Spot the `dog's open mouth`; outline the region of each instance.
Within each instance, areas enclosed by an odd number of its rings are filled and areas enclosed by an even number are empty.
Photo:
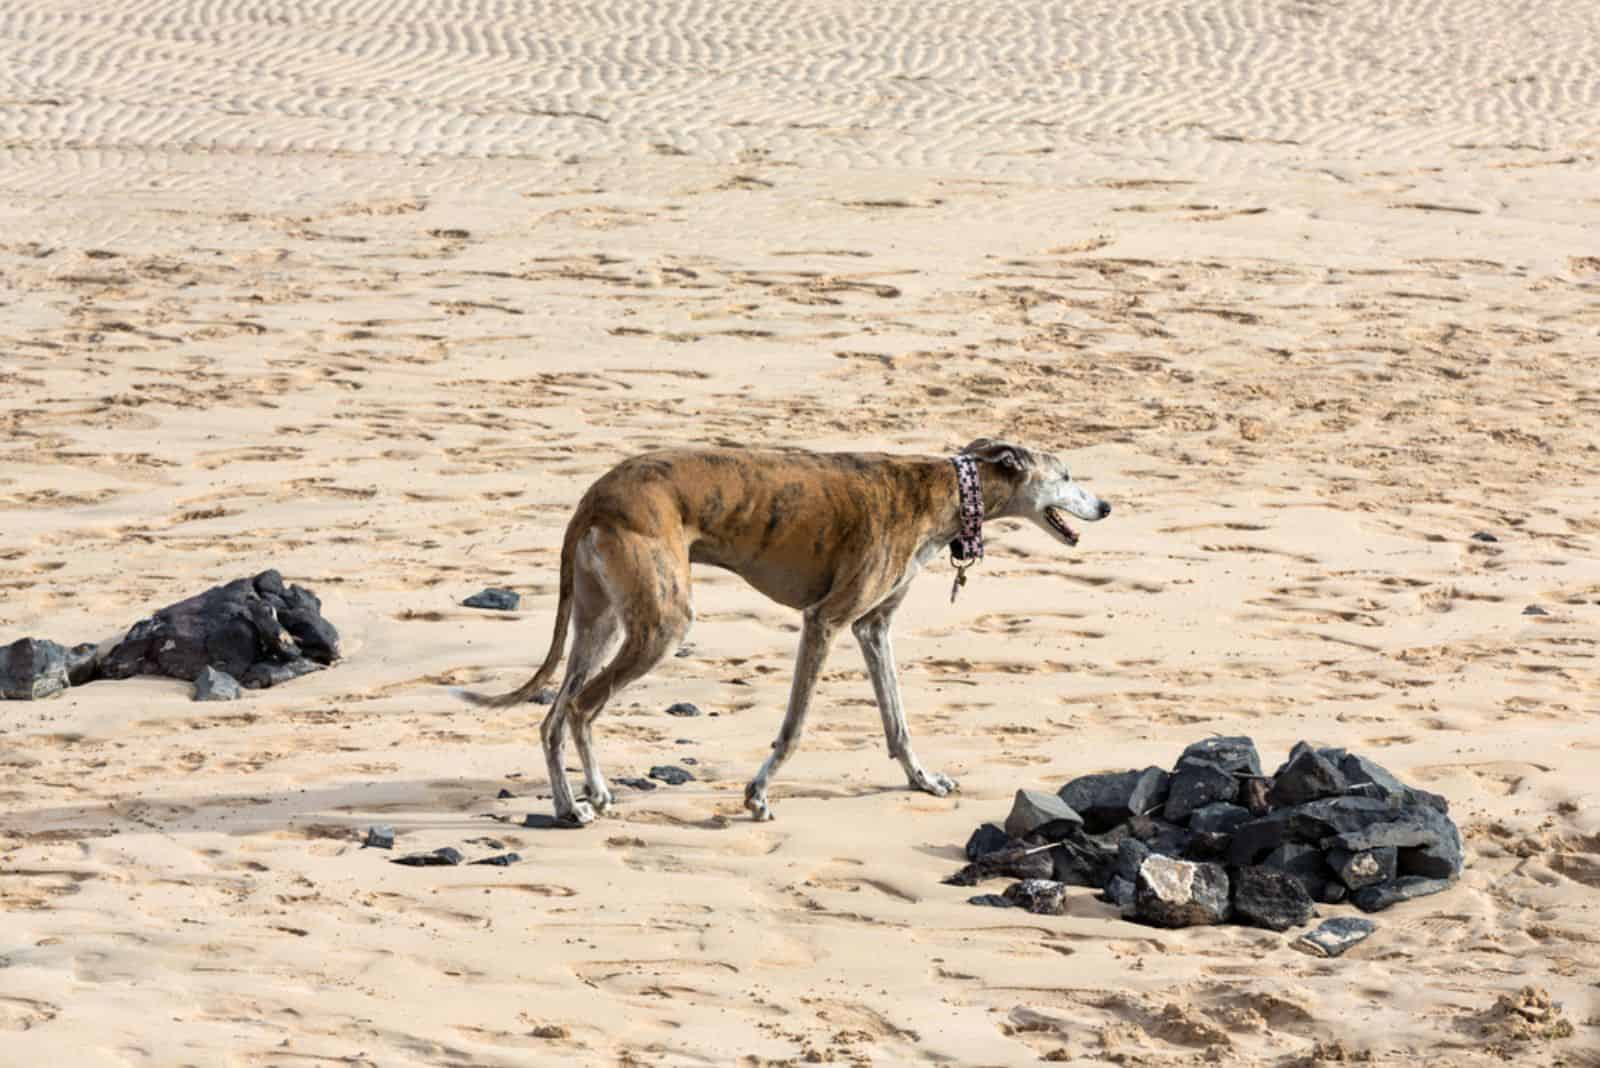
[[[1066,523],[1064,514],[1059,509],[1051,507],[1044,509],[1043,513],[1052,528],[1064,538],[1069,545],[1076,546],[1079,541],[1079,535]]]

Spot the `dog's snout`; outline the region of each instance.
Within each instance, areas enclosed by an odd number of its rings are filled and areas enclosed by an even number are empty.
[[[1098,510],[1099,518],[1103,519],[1111,514],[1112,508],[1111,504],[1103,500],[1099,503]]]

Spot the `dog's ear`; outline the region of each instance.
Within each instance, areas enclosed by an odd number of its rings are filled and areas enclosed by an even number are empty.
[[[1032,460],[1031,454],[1023,447],[988,438],[978,438],[963,449],[962,453],[980,461],[991,463],[1008,472],[1019,474],[1023,472]]]

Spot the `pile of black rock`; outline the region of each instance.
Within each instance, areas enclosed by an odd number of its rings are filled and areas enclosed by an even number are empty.
[[[121,641],[103,654],[94,642],[68,648],[46,639],[22,638],[0,649],[0,699],[39,700],[98,679],[121,679],[141,675],[163,675],[194,682],[196,700],[234,699],[245,688],[268,688],[330,665],[340,654],[337,629],[321,615],[321,601],[307,588],[285,583],[277,571],[269,570],[216,587],[164,608],[134,624]]]
[[[977,828],[965,847],[970,863],[945,882],[968,886],[996,876],[1019,880],[1000,894],[972,898],[976,904],[1009,905],[1055,914],[1065,909],[1065,886],[1093,886],[1129,920],[1170,927],[1233,922],[1281,931],[1308,922],[1318,903],[1350,902],[1367,913],[1448,888],[1463,868],[1462,841],[1442,796],[1408,786],[1370,759],[1336,748],[1316,748],[1301,741],[1272,775],[1264,775],[1254,743],[1247,737],[1216,737],[1187,747],[1170,773],[1157,767],[1074,778],[1054,794],[1020,789],[1003,827],[990,823]]]

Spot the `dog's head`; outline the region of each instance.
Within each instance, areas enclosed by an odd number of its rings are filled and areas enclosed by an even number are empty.
[[[1111,506],[1072,481],[1066,463],[1053,454],[1032,450],[1004,441],[980,437],[960,451],[987,466],[996,477],[1012,487],[1009,496],[989,518],[1013,517],[1030,519],[1065,545],[1076,546],[1080,537],[1066,521],[1065,512],[1084,521],[1097,521],[1110,515]]]

